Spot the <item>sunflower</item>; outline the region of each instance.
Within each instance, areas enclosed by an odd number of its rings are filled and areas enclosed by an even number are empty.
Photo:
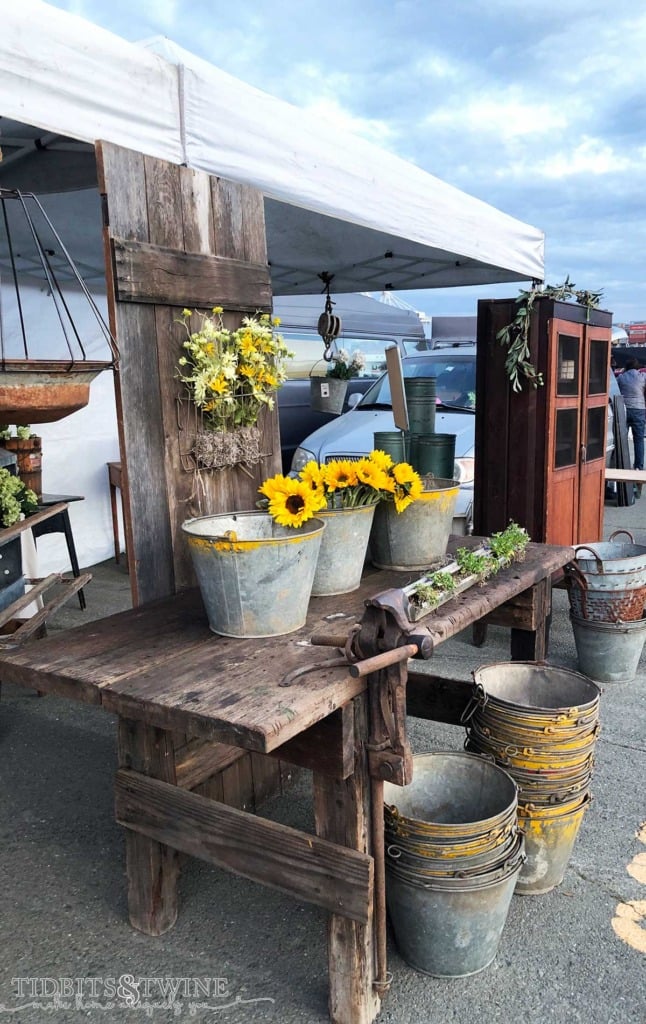
[[[389,470],[393,465],[393,459],[389,454],[381,450],[375,449],[369,453],[368,458],[378,467],[385,471]]]
[[[368,457],[359,461],[356,465],[356,473],[358,481],[362,484],[372,488],[377,491],[387,489],[388,483],[388,475],[385,470]]]
[[[356,468],[356,464],[349,460],[339,460],[328,463],[323,469],[325,486],[330,493],[345,488],[356,486],[358,482]]]
[[[278,491],[284,489],[286,478],[281,474],[276,474],[275,476],[264,481],[258,490],[263,495],[271,500]]]
[[[403,487],[407,487],[416,481],[420,482],[419,476],[409,464],[401,462],[393,466],[392,473],[397,484],[401,485]]]
[[[327,501],[323,468],[315,461],[313,460],[306,464],[299,474],[299,478],[305,483],[309,485],[313,492],[320,501],[319,509],[325,508]]]
[[[284,477],[282,485],[274,487],[273,494],[269,500],[269,512],[279,525],[290,527],[299,527],[313,516],[317,510],[315,497],[309,485],[300,480]]]

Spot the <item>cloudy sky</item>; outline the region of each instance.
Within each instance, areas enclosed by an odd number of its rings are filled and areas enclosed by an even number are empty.
[[[546,232],[546,282],[558,285],[568,274],[579,288],[604,291],[603,306],[613,311],[615,322],[646,319],[646,204],[643,197],[646,162],[646,88],[643,69],[646,50],[646,6],[636,0],[543,0],[538,5],[516,0],[253,0],[55,0],[54,5],[75,13],[134,42],[162,34],[248,83],[338,123],[465,191]],[[426,313],[473,313],[477,297],[516,295],[516,284],[487,288],[402,293],[402,297]]]

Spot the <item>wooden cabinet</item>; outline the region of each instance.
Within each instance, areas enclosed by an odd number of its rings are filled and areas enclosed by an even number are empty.
[[[514,300],[481,300],[478,304],[477,383],[474,502],[474,533],[484,536],[505,528],[512,519],[525,527],[536,542],[569,545],[602,539],[609,397],[608,393],[612,314],[545,298],[535,302],[530,328],[530,361],[543,376],[544,384],[536,388],[525,382],[522,392],[513,392],[504,367],[507,349],[496,340],[498,331],[512,321],[518,309]]]

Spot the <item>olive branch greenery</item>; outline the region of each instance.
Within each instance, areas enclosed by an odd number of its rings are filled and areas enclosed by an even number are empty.
[[[524,380],[535,388],[543,385],[543,375],[536,370],[530,359],[529,334],[534,303],[541,298],[549,298],[559,301],[566,301],[573,298],[578,303],[587,307],[589,318],[589,310],[598,307],[604,293],[578,289],[568,276],[560,285],[533,285],[529,290],[521,290],[516,300],[517,312],[511,323],[500,329],[496,335],[497,342],[507,348],[505,368],[513,390],[519,393],[522,389]]]

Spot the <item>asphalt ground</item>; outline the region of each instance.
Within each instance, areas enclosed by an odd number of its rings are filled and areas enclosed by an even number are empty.
[[[225,1021],[234,1024],[323,1024],[328,1020],[324,913],[195,860],[184,862],[180,884],[181,908],[177,926],[157,939],[132,930],[127,915],[123,832],[114,822],[115,719],[99,709],[5,685],[0,706],[1,779],[0,794],[0,1019],[28,1024],[98,1021]],[[400,1024],[495,1024],[512,1020],[530,1024],[645,1024],[646,1015],[646,655],[633,682],[604,686],[591,807],[585,815],[563,883],[542,896],[514,896],[495,961],[481,973],[462,979],[435,979],[415,971],[402,960],[390,934],[388,958],[394,981],[378,1020]],[[73,600],[55,616],[50,628],[65,629],[130,606],[128,579],[123,567],[107,562],[94,567],[84,613]],[[474,648],[466,631],[438,649],[433,661],[441,672],[468,679],[477,665],[509,660],[508,631],[491,627],[484,648]],[[313,827],[308,775],[303,774],[288,794],[264,807],[265,815],[306,830]],[[549,663],[578,668],[566,592],[555,590]],[[410,732],[415,751],[463,749],[462,729],[411,719]],[[632,530],[636,542],[646,544],[646,498],[623,510],[606,505],[605,535],[618,527]]]

